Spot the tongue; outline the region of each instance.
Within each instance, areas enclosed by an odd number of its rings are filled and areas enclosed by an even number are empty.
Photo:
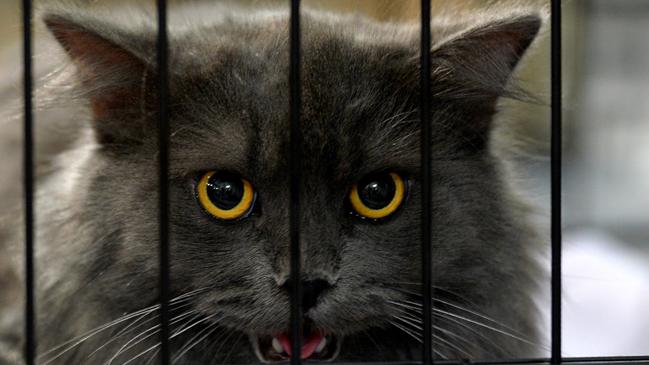
[[[314,332],[306,338],[302,338],[301,359],[307,359],[312,356],[315,351],[317,347],[323,339],[323,335],[318,332]],[[292,349],[291,342],[289,338],[286,334],[281,334],[277,336],[277,337],[284,351],[290,356],[292,356]]]

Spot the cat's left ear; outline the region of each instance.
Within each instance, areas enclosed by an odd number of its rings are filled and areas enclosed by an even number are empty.
[[[441,79],[448,76],[456,83],[455,92],[461,87],[465,93],[471,89],[482,92],[479,96],[489,97],[501,95],[513,71],[537,35],[542,24],[541,16],[529,15],[499,20],[474,27],[453,36],[433,46],[432,55],[432,62],[437,68],[432,75]],[[446,90],[446,95],[452,96],[454,90]],[[460,84],[456,82],[465,82]]]
[[[151,65],[151,56],[155,54],[154,36],[147,31],[129,33],[124,29],[84,14],[50,12],[43,15],[43,19],[47,27],[64,49],[74,65],[80,84],[79,91],[82,97],[87,99],[93,115],[92,123],[98,141],[103,144],[122,144],[136,143],[149,133],[151,116],[156,110],[157,95],[155,85],[155,65]]]
[[[452,127],[464,134],[464,140],[470,140],[473,146],[484,146],[487,139],[498,98],[505,96],[516,96],[509,82],[515,68],[538,34],[543,21],[540,15],[526,15],[487,22],[482,25],[477,25],[440,41],[432,46],[432,80],[433,96],[438,102],[448,106],[457,114],[461,115],[462,125],[455,125]]]

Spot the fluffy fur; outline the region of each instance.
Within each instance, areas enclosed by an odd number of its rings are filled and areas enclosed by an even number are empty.
[[[284,11],[203,11],[201,22],[170,25],[171,147],[170,180],[173,296],[173,330],[187,329],[171,341],[178,364],[258,363],[250,340],[259,335],[273,335],[289,329],[289,297],[283,286],[289,275],[288,182],[288,16]],[[419,358],[420,264],[418,29],[415,25],[381,24],[362,18],[307,11],[303,13],[303,132],[301,214],[304,280],[324,280],[331,286],[305,314],[315,327],[339,337],[343,343],[337,361],[412,360]],[[53,82],[68,85],[62,99],[68,100],[64,124],[73,131],[74,143],[67,143],[39,182],[37,206],[38,283],[37,292],[40,363],[66,364],[145,363],[157,357],[157,177],[155,27],[151,19],[131,15],[129,23],[77,9],[61,7],[44,12],[43,20],[68,55],[68,65]],[[504,13],[484,13],[462,18],[437,18],[433,24],[433,253],[435,349],[438,358],[530,357],[541,351],[533,294],[542,278],[534,254],[540,249],[538,239],[526,221],[524,207],[513,198],[489,143],[498,98],[520,94],[508,84],[512,72],[540,29],[542,15],[526,10],[510,10]],[[223,224],[207,217],[196,202],[194,188],[200,172],[215,169],[236,171],[253,183],[259,197],[260,213],[242,222]],[[379,225],[357,220],[346,213],[345,202],[350,186],[370,172],[394,170],[409,178],[409,198],[397,214]],[[0,365],[18,363],[20,305],[1,292],[3,318],[13,318],[1,328]],[[20,224],[5,228],[3,247],[16,253],[21,242]],[[127,319],[78,342],[84,333],[121,318]],[[205,333],[206,337],[186,352],[182,350]],[[20,277],[15,261],[7,270]]]

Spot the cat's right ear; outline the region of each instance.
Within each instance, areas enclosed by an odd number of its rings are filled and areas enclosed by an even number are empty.
[[[147,58],[155,54],[155,43],[143,34],[136,36],[100,20],[67,14],[48,13],[44,15],[43,19],[47,27],[61,45],[75,66],[80,88],[81,95],[88,100],[93,119],[93,125],[98,141],[103,144],[126,144],[139,142],[147,133],[156,109],[155,68]]]

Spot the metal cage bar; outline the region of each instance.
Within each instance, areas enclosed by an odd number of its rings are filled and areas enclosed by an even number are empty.
[[[562,127],[561,98],[562,94],[561,63],[561,0],[552,0],[551,7],[551,256],[551,360],[552,364],[562,364],[561,312],[562,254],[561,201],[561,169]]]
[[[563,357],[563,363],[574,365],[649,365],[649,357],[645,356],[608,356],[606,357]],[[551,358],[526,358],[524,359],[513,359],[491,360],[486,361],[482,360],[472,360],[468,359],[456,360],[435,360],[434,363],[438,365],[553,365]],[[389,362],[339,362],[333,363],[330,365],[422,365],[422,361],[393,361]]]
[[[421,31],[420,86],[421,149],[421,164],[422,212],[421,216],[422,224],[422,291],[423,301],[422,305],[423,343],[423,349],[422,358],[425,365],[430,365],[432,361],[433,346],[432,335],[432,247],[431,239],[432,231],[431,225],[432,213],[432,178],[431,145],[432,137],[431,112],[431,0],[421,0]]]
[[[35,276],[34,259],[34,158],[33,121],[33,95],[32,34],[32,0],[22,0],[23,46],[24,98],[24,124],[23,159],[24,178],[23,187],[24,191],[25,257],[25,342],[24,355],[26,365],[34,365],[36,357],[35,299],[34,290],[34,280]]]
[[[561,0],[551,0],[551,107],[552,143],[551,158],[552,167],[551,186],[552,291],[551,357],[538,359],[512,359],[497,361],[476,361],[471,363],[484,365],[507,364],[649,364],[649,356],[584,357],[561,357],[561,125]],[[33,65],[32,32],[32,0],[22,0],[24,101],[23,186],[24,190],[25,268],[25,337],[24,359],[26,365],[35,365],[36,358],[35,283],[34,247],[35,241],[34,197]],[[170,270],[168,177],[169,165],[169,145],[167,0],[157,0],[158,23],[157,46],[158,88],[159,178],[160,294],[161,360],[163,365],[170,365],[169,320]],[[292,354],[299,354],[301,349],[300,221],[299,196],[300,188],[301,144],[300,25],[300,0],[290,0],[290,66],[289,73],[290,95],[290,168],[291,314]],[[424,324],[423,337],[426,342],[423,349],[423,365],[432,364],[432,249],[431,242],[432,222],[431,125],[431,96],[430,64],[431,34],[430,26],[431,12],[429,0],[421,0],[421,116],[422,240],[423,320]],[[434,361],[439,364],[468,364],[464,361]],[[291,365],[301,365],[300,355],[291,357]],[[421,362],[390,362],[385,364],[421,364]]]
[[[301,57],[300,0],[290,0],[290,57],[289,82],[290,92],[289,97],[290,119],[290,159],[289,163],[290,177],[290,228],[290,256],[291,270],[290,274],[291,296],[291,313],[290,320],[292,348],[291,365],[301,365],[301,346],[302,320],[300,268],[301,247],[300,242],[300,187],[301,151],[302,139],[300,127],[301,111],[301,88],[300,65]]]
[[[169,325],[170,271],[169,226],[169,189],[168,182],[169,160],[169,122],[168,99],[168,45],[167,22],[167,0],[157,0],[158,23],[157,44],[158,92],[158,132],[159,154],[159,254],[160,261],[159,266],[160,275],[159,279],[160,289],[160,347],[161,365],[170,365]]]

